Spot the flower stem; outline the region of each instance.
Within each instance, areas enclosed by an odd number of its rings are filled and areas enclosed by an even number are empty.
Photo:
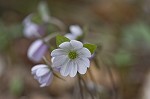
[[[65,24],[61,21],[54,17],[51,17],[48,22],[49,23],[50,23],[56,26],[62,31],[66,30],[65,29]]]
[[[46,43],[47,42],[51,39],[55,37],[60,33],[57,32],[53,32],[55,33],[52,33],[47,36],[43,39]]]

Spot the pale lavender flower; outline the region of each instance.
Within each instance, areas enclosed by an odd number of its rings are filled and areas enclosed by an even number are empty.
[[[60,68],[60,72],[62,76],[66,76],[70,75],[68,76],[73,77],[77,74],[77,70],[80,74],[85,74],[90,65],[90,62],[88,58],[91,57],[91,53],[90,52],[87,48],[83,47],[83,44],[81,42],[74,40],[69,41],[71,42],[65,42],[59,45],[59,48],[54,50],[51,52],[51,56],[55,58],[52,59],[52,67],[55,68]]]
[[[45,34],[45,28],[43,26],[36,24],[33,22],[32,22],[31,18],[32,20],[32,15],[30,15],[26,17],[23,22],[24,28],[23,32],[25,37],[29,38],[38,37],[39,37]]]
[[[66,37],[70,39],[71,40],[75,40],[77,37],[74,35],[70,33],[68,33],[64,35]]]
[[[44,87],[50,85],[50,83],[51,83],[53,78],[53,74],[50,70],[47,65],[43,64],[41,64],[34,66],[31,70],[32,74],[33,74],[35,79],[38,80],[39,84],[40,82],[40,87]]]
[[[29,59],[35,62],[39,62],[43,59],[42,58],[47,51],[48,50],[48,46],[40,39],[39,39],[35,41],[30,45],[30,46],[28,50],[27,55]]]
[[[71,25],[69,28],[69,29],[71,33],[69,33],[65,34],[65,37],[70,38],[68,39],[73,40],[78,39],[76,38],[80,36],[83,35],[83,32],[81,28],[79,27],[81,26],[75,25]]]
[[[69,28],[71,33],[75,35],[75,36],[79,36],[83,34],[83,32],[81,28],[79,27],[81,26],[75,25],[71,25]]]

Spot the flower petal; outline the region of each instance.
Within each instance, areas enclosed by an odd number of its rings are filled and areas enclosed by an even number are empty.
[[[26,17],[25,18],[23,21],[23,25],[25,25],[26,26],[31,24],[31,22],[32,24],[31,19],[33,15],[31,14],[30,14]]]
[[[79,58],[76,62],[79,66],[83,66],[88,67],[90,66],[90,62],[88,58]]]
[[[75,40],[71,40],[70,42],[72,46],[75,50],[80,49],[84,46],[83,45],[80,41]]]
[[[55,57],[52,57],[51,60],[52,64],[53,62]]]
[[[66,33],[68,34],[65,34],[65,37],[69,38],[70,40],[74,40],[78,37],[77,36],[70,33]]]
[[[61,70],[60,71],[61,75],[64,76],[68,76],[70,72],[71,69],[72,71],[72,62],[70,61],[68,62],[62,66]]]
[[[43,68],[48,66],[44,64],[38,64],[40,65],[35,65],[34,68],[33,66],[31,70],[32,74],[36,74],[34,73],[38,70],[37,69]]]
[[[39,37],[40,36],[38,32],[38,25],[34,24],[35,23],[30,23],[30,24],[25,26],[23,32],[24,32],[24,36],[28,38],[37,37]]]
[[[67,52],[65,50],[61,49],[56,49],[51,52],[51,56],[54,57],[62,55],[67,55]]]
[[[85,74],[87,70],[87,67],[85,65],[81,65],[79,64],[77,68],[78,72],[81,74]]]
[[[69,60],[68,56],[64,55],[60,55],[62,56],[58,56],[54,58],[52,65],[52,67],[59,67],[63,65]]]
[[[70,43],[71,42],[63,42],[63,43],[59,45],[59,47],[67,51],[71,51],[69,50],[73,49]]]
[[[48,48],[48,46],[44,44],[42,40],[37,40],[35,41],[34,41],[31,45],[28,50],[27,55],[29,59],[35,62],[37,62],[41,61],[43,56],[46,52]]]
[[[36,74],[38,77],[43,76],[49,72],[50,72],[49,68],[47,67],[39,69],[38,69],[36,73]]]
[[[80,26],[76,25],[71,25],[69,28],[71,33],[77,36],[79,36],[83,34],[82,29],[81,30]]]
[[[48,86],[51,82],[53,78],[53,74],[51,72],[43,76],[39,79],[40,85],[41,83],[40,87]]]
[[[39,86],[41,87],[45,87],[46,85],[46,83],[44,83]]]
[[[72,68],[69,75],[71,76],[69,77],[74,77],[77,73],[77,65],[74,61],[74,65],[73,63]]]
[[[83,48],[79,50],[78,49],[77,53],[79,56],[80,57],[89,57],[87,58],[91,57],[91,55],[90,51],[86,48]]]

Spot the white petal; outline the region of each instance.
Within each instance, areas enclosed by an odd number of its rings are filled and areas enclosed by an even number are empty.
[[[63,55],[67,55],[67,52],[65,50],[61,49],[56,49],[52,51],[51,54],[52,57]]]
[[[91,52],[86,48],[81,48],[83,49],[79,49],[77,52],[77,53],[79,56],[80,57],[89,57],[87,58],[91,57]]]
[[[70,51],[72,48],[73,50],[73,48],[70,43],[71,42],[65,42],[61,44],[60,43],[59,47],[67,51]]]
[[[83,66],[88,67],[90,66],[90,62],[88,58],[80,58],[79,59],[78,58],[76,62],[79,66]]]
[[[78,68],[78,72],[81,74],[85,74],[87,70],[87,67],[84,65],[80,65],[79,63]]]
[[[28,50],[27,55],[29,59],[35,62],[37,62],[41,61],[43,56],[47,50],[48,48],[48,46],[44,44],[42,40],[37,40],[35,41],[34,41],[31,45]]]
[[[37,70],[38,69],[43,68],[48,66],[44,64],[38,64],[40,65],[35,65],[34,68],[33,66],[31,70],[32,74],[36,72]]]
[[[52,57],[51,60],[52,64],[53,62],[55,57]]]
[[[77,36],[70,33],[66,34],[65,33],[65,37],[69,38],[70,40],[74,40],[78,37]]]
[[[37,40],[33,42],[30,46],[28,50],[28,51],[27,55],[30,59],[34,53],[35,51],[36,53],[36,51],[43,43],[43,41],[41,40]]]
[[[39,86],[41,87],[45,87],[46,85],[46,83],[44,83]]]
[[[51,73],[49,78],[46,84],[47,87],[51,82],[52,82],[53,78],[54,77],[52,73]]]
[[[39,37],[40,36],[38,32],[38,25],[34,24],[35,23],[31,23],[26,26],[24,28],[23,33],[24,31],[24,36],[28,38],[37,37]]]
[[[75,50],[80,49],[84,46],[83,45],[80,41],[75,40],[71,40],[70,42],[73,47]]]
[[[52,67],[59,67],[63,65],[68,61],[69,61],[69,60],[68,56],[64,55],[60,55],[62,56],[58,56],[54,58],[52,65]]]
[[[26,17],[25,18],[23,21],[23,25],[27,26],[28,25],[31,23],[32,23],[31,18],[32,18],[32,14],[31,14]]]
[[[53,78],[53,74],[51,72],[47,74],[38,79],[38,80],[42,87],[47,86],[50,84]],[[43,85],[45,86],[42,86]]]
[[[77,65],[78,64],[74,63],[71,70],[69,75],[71,76],[69,77],[74,77],[77,73]]]
[[[78,36],[82,35],[83,33],[81,28],[79,27],[81,26],[75,25],[71,25],[70,28],[70,32],[75,35]]]
[[[49,68],[45,68],[47,67],[39,69],[38,69],[36,73],[36,74],[38,77],[43,76],[49,72],[50,72]]]
[[[70,72],[72,69],[72,65],[73,65],[71,61],[68,62],[64,65],[62,67],[60,71],[61,75],[64,76],[68,76]]]

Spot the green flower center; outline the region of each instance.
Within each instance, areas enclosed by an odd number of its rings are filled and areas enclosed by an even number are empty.
[[[77,53],[73,51],[71,52],[69,52],[68,57],[71,59],[75,59],[77,57]]]

